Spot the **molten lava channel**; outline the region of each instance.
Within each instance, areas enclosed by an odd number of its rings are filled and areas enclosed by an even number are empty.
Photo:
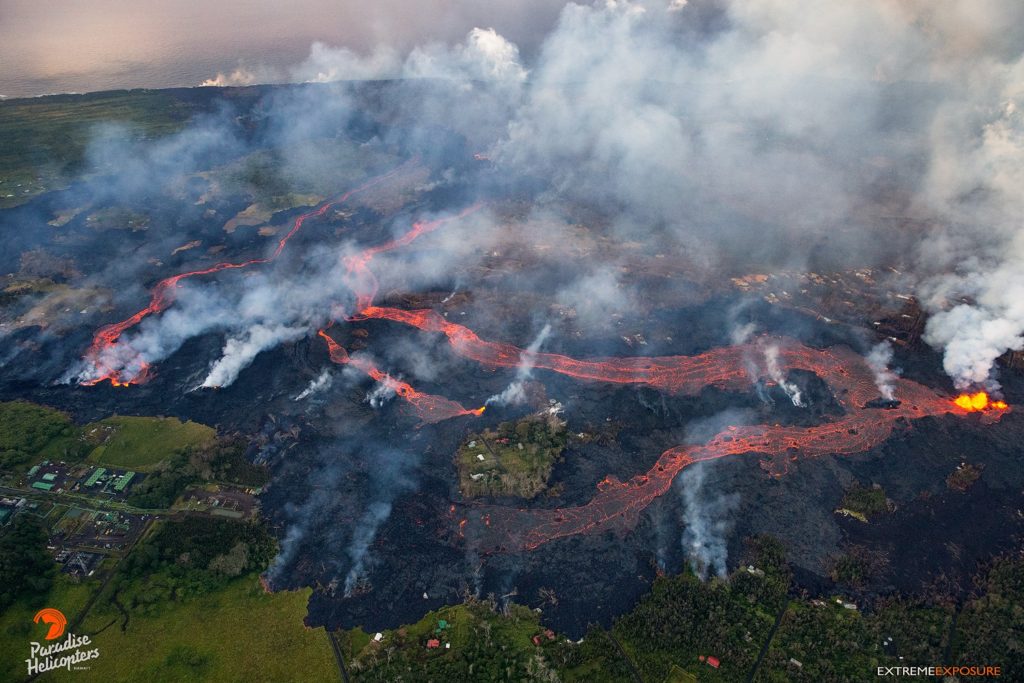
[[[521,508],[492,505],[471,505],[469,514],[458,522],[459,537],[473,535],[482,552],[531,550],[553,540],[583,533],[629,529],[636,525],[641,511],[669,489],[675,477],[691,464],[742,454],[761,454],[779,475],[791,460],[833,454],[852,454],[868,450],[888,439],[897,424],[932,416],[983,412],[996,418],[1010,409],[1006,403],[981,392],[951,398],[903,377],[894,382],[897,401],[881,409],[868,406],[878,396],[873,371],[863,357],[846,348],[814,349],[789,339],[767,339],[780,349],[779,363],[788,370],[800,369],[812,372],[828,383],[845,412],[839,418],[811,427],[773,425],[729,426],[704,444],[675,446],[664,451],[651,469],[624,482],[610,476],[601,481],[593,498],[582,506],[549,509]],[[531,353],[532,367],[584,381],[643,385],[668,393],[694,395],[707,386],[743,391],[752,384],[745,359],[762,350],[764,339],[747,344],[718,348],[693,356],[580,359],[546,352]],[[479,209],[475,205],[451,217],[415,224],[403,236],[344,258],[345,280],[355,295],[356,313],[349,320],[381,319],[405,324],[426,332],[444,334],[455,353],[489,368],[518,367],[525,351],[514,345],[484,340],[469,328],[449,321],[433,310],[406,310],[372,305],[379,285],[369,266],[375,255],[410,244],[414,239]],[[102,359],[115,347],[121,334],[150,314],[164,310],[173,300],[173,290],[183,278],[272,261],[307,219],[325,214],[329,207],[389,177],[388,173],[299,218],[271,256],[236,264],[226,263],[164,279],[154,288],[149,306],[126,320],[99,329],[86,357],[96,367],[96,379],[82,383],[93,384],[107,379],[116,385],[144,381],[149,369],[144,363],[131,376],[104,367]],[[407,402],[423,423],[433,423],[461,416],[481,415],[485,408],[469,409],[444,397],[424,393],[376,368],[366,357],[349,355],[323,328],[319,332],[333,362],[357,368]]]
[[[112,385],[121,387],[145,382],[149,378],[151,370],[149,364],[134,351],[119,344],[120,336],[128,330],[136,326],[149,316],[164,311],[173,303],[176,289],[181,281],[195,277],[272,262],[280,256],[288,243],[302,228],[309,219],[322,216],[332,208],[400,173],[408,164],[403,165],[376,177],[307,213],[302,214],[296,219],[291,228],[278,242],[273,252],[268,256],[240,262],[222,262],[203,269],[181,273],[161,280],[153,287],[149,304],[125,320],[102,327],[95,334],[92,342],[84,357],[86,364],[88,376],[80,380],[80,384],[91,386],[108,380]]]

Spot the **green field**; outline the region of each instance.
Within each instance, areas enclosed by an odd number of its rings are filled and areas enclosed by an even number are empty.
[[[93,637],[93,644],[100,649],[100,657],[90,662],[90,670],[55,673],[40,677],[40,681],[100,681],[104,683],[143,681],[154,683],[177,681],[328,681],[340,678],[327,636],[322,629],[309,629],[302,625],[310,590],[269,594],[264,592],[254,574],[232,581],[224,589],[179,603],[168,603],[158,616],[148,616],[132,611],[127,627],[123,632],[118,614],[105,611],[89,615],[80,631],[91,633],[115,622]]]
[[[179,130],[195,111],[195,105],[167,92],[139,91],[99,93],[79,96],[70,95],[0,102],[0,208],[17,205],[40,192],[58,187],[80,169],[89,140],[99,124],[112,122],[131,127],[139,137],[156,137]]]
[[[152,470],[159,463],[186,448],[209,445],[216,439],[216,432],[213,428],[190,421],[183,423],[175,418],[114,416],[86,426],[83,430],[87,438],[97,445],[87,459],[93,463],[142,471]]]
[[[202,424],[165,417],[114,416],[82,427],[76,426],[67,414],[51,408],[22,401],[0,402],[0,469],[9,472],[22,472],[32,464],[44,459],[77,462],[88,456],[88,462],[140,471],[150,471],[160,463],[188,448],[210,446],[216,441],[216,430]]]
[[[872,517],[883,514],[889,511],[886,493],[881,487],[864,487],[856,485],[845,493],[844,497],[840,504],[840,509],[865,522]]]
[[[340,677],[325,632],[303,626],[309,590],[266,595],[253,574],[235,581],[222,590],[179,604],[170,604],[155,618],[132,613],[127,629],[122,633],[119,620],[91,638],[102,654],[88,670],[45,674],[38,680],[101,681],[241,681],[245,680],[300,681],[324,681]],[[39,640],[45,630],[31,621],[36,611],[45,606],[58,608],[71,620],[85,604],[95,584],[74,584],[61,576],[47,598],[20,602],[0,615],[0,680],[23,680],[24,662],[31,639]],[[93,634],[117,617],[104,610],[90,615],[76,633]]]

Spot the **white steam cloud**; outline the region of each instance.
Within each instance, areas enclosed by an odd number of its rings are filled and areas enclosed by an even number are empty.
[[[537,336],[522,353],[516,371],[516,378],[503,391],[490,397],[486,400],[485,405],[517,405],[525,402],[525,382],[530,379],[537,353],[551,332],[550,324],[545,324]]]
[[[764,355],[768,374],[771,380],[775,382],[786,394],[790,399],[793,405],[797,407],[806,407],[800,390],[795,383],[789,382],[786,377],[779,364],[779,348],[774,345],[769,345],[764,350]]]
[[[296,401],[301,401],[326,391],[333,385],[333,374],[329,368],[324,368],[318,376],[311,381],[308,386],[293,399]]]
[[[385,376],[382,380],[377,383],[364,397],[364,401],[377,410],[382,407],[394,397],[397,393],[395,380],[389,376]]]
[[[384,451],[375,458],[374,465],[369,471],[368,491],[371,499],[363,514],[357,521],[353,529],[351,539],[346,549],[350,564],[344,583],[344,596],[350,597],[361,580],[366,577],[372,563],[370,548],[382,525],[388,518],[392,511],[393,501],[402,493],[412,489],[415,485],[412,470],[414,463],[408,454],[389,451]]]
[[[895,384],[898,378],[897,373],[890,368],[893,358],[893,350],[890,343],[884,341],[875,345],[869,353],[866,359],[874,375],[876,385],[882,397],[891,401],[895,396]]]
[[[291,327],[284,325],[269,325],[257,324],[244,331],[241,335],[228,338],[224,345],[222,357],[214,363],[208,375],[201,386],[205,388],[228,386],[233,383],[241,371],[250,365],[259,353],[286,341],[293,341],[306,335],[309,331],[304,327]]]
[[[682,497],[685,527],[682,537],[683,549],[690,561],[694,572],[703,580],[712,574],[723,578],[727,572],[727,536],[733,525],[731,513],[739,503],[739,496],[735,494],[714,494],[706,487],[706,462],[698,462],[685,469],[677,479],[676,485]]]
[[[352,540],[347,550],[352,564],[344,583],[344,593],[346,597],[350,597],[359,580],[365,572],[369,549],[381,524],[390,516],[392,506],[390,502],[376,501],[369,505],[367,509],[357,523]]]
[[[924,339],[944,353],[944,367],[957,386],[996,385],[995,361],[1005,352],[1024,348],[1024,19],[1024,4],[1016,0],[950,0],[946,2],[871,0],[841,4],[822,0],[621,0],[590,5],[566,4],[556,25],[527,53],[482,20],[461,42],[359,46],[361,51],[317,43],[306,61],[287,74],[288,80],[323,81],[391,76],[438,80],[434,97],[425,89],[396,96],[389,106],[407,107],[419,121],[455,130],[475,150],[483,151],[508,178],[543,178],[552,199],[613,208],[622,215],[613,228],[646,244],[658,241],[706,266],[758,253],[771,265],[804,268],[818,258],[859,265],[898,258],[930,317]],[[172,169],[198,167],[207,152],[241,144],[239,135],[213,126],[200,126],[153,146],[148,156],[114,144],[98,144],[90,159],[98,166],[126,166],[118,189],[160,187]],[[243,326],[202,314],[153,341],[142,328],[125,341],[147,350],[146,362],[163,357],[189,335],[222,330],[244,347]],[[309,121],[299,115],[317,111],[302,101],[282,123],[288,142],[352,114],[342,104]],[[317,316],[285,300],[282,313],[240,319],[286,330]],[[443,257],[409,277],[425,282],[452,271]],[[590,266],[615,300],[613,271],[598,263]],[[310,166],[311,144],[281,146],[309,152],[286,160],[289,165]],[[255,67],[218,80],[245,83],[260,77]],[[448,242],[449,258],[467,247]],[[427,127],[411,136],[431,140]]]

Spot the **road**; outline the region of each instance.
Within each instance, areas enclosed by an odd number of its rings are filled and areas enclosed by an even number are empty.
[[[789,607],[790,601],[787,599],[777,616],[772,628],[763,644],[756,660],[746,678],[746,683],[752,683],[760,666],[767,655],[772,641]]]
[[[330,643],[336,659],[341,677],[344,683],[349,683],[349,678],[345,666],[343,654],[340,645],[337,640],[336,633],[325,628],[325,632]]]

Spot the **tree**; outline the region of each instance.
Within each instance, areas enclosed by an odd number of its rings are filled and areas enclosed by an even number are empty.
[[[52,586],[55,564],[46,551],[47,534],[39,522],[22,514],[16,517],[7,531],[0,540],[0,609],[5,609],[24,596],[45,596]]]

